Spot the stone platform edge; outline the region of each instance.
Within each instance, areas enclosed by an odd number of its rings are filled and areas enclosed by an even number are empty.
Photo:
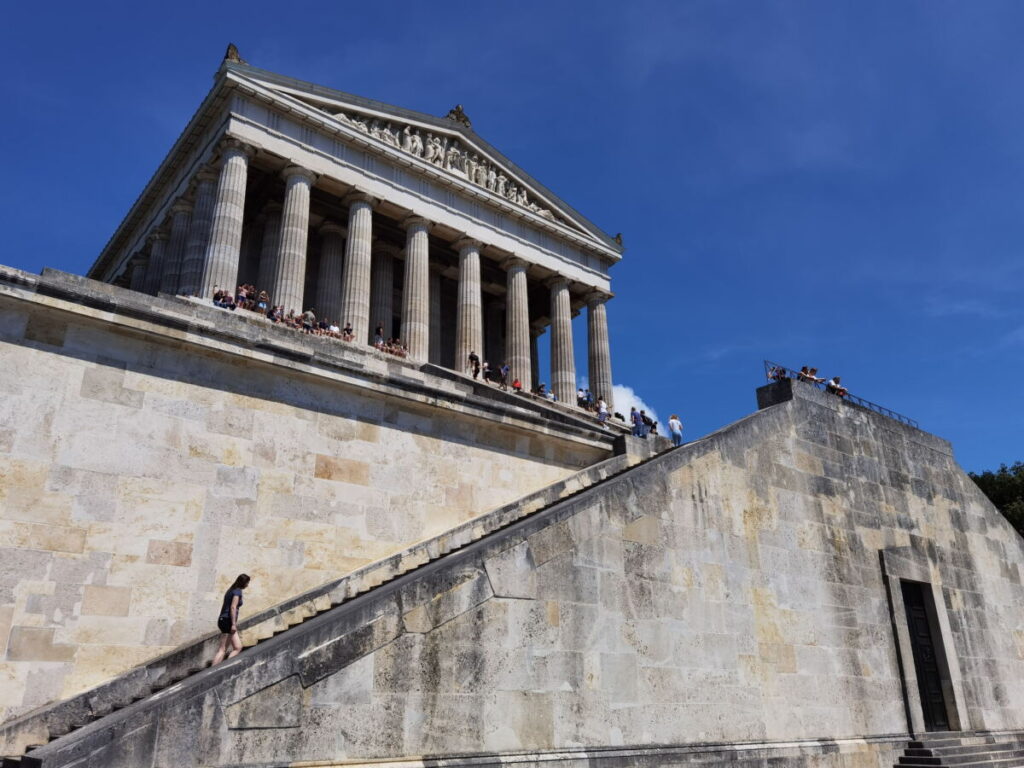
[[[256,314],[243,311],[230,312],[196,300],[160,294],[156,297],[46,267],[40,276],[0,264],[0,299],[12,299],[36,305],[40,311],[63,312],[118,327],[122,331],[150,336],[160,343],[190,344],[211,352],[241,357],[253,363],[272,365],[292,375],[309,375],[347,387],[456,412],[468,417],[494,422],[529,433],[610,451],[615,437],[629,432],[625,425],[610,423],[610,429],[602,429],[594,418],[565,405],[547,403],[528,396],[502,391],[491,385],[429,363],[418,363],[383,353],[369,346],[302,334],[290,329],[277,327]]]

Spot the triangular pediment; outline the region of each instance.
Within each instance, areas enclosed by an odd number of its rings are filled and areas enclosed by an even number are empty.
[[[445,117],[432,116],[288,78],[245,65],[232,64],[229,68],[286,99],[297,101],[337,121],[340,127],[359,133],[390,151],[406,155],[480,189],[509,205],[517,206],[545,220],[565,227],[592,240],[603,248],[618,252],[621,248],[618,243],[516,166],[476,134],[461,107],[454,109]]]

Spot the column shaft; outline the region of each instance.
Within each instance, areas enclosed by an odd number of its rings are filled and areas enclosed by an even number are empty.
[[[429,352],[430,319],[429,314],[429,241],[428,237],[429,223],[422,218],[414,217],[404,222],[407,233],[407,240],[403,295],[402,338],[408,348],[410,358],[421,361],[427,360]]]
[[[588,299],[588,366],[589,388],[596,402],[597,398],[603,398],[608,406],[610,412],[613,408],[611,360],[610,359],[610,347],[607,320],[606,296],[593,296]]]
[[[571,404],[575,404],[576,382],[572,333],[570,294],[567,279],[556,277],[548,282],[551,293],[551,367],[552,389],[560,402]]]
[[[144,284],[146,293],[155,295],[159,289],[163,270],[167,237],[165,232],[157,231],[149,236],[150,248],[150,254]]]
[[[316,175],[298,166],[290,166],[283,171],[286,182],[286,188],[281,223],[281,232],[271,292],[272,302],[283,307],[286,314],[292,310],[299,314],[305,309],[303,305],[305,277],[306,253],[308,242],[310,191]]]
[[[192,207],[192,202],[182,200],[176,203],[171,210],[171,221],[169,237],[164,260],[164,264],[158,291],[166,294],[177,295],[179,288],[182,266],[187,244]]]
[[[506,314],[506,355],[512,380],[519,379],[525,390],[532,380],[531,341],[529,318],[527,273],[527,264],[523,260],[512,258],[505,263],[507,275]]]
[[[186,247],[181,269],[179,284],[179,294],[192,295],[199,293],[203,272],[203,261],[209,241],[217,188],[217,174],[208,168],[202,168],[196,176],[195,201],[190,221]]]
[[[441,274],[432,270],[429,277],[429,301],[430,307],[429,330],[429,362],[437,365],[441,365]]]
[[[204,258],[203,271],[199,293],[204,298],[212,297],[215,287],[234,293],[237,280],[249,157],[251,149],[233,140],[229,140],[224,148],[213,213],[210,237]]]
[[[348,237],[346,243],[342,282],[341,325],[351,322],[355,340],[367,338],[369,331],[369,308],[371,268],[372,216],[373,199],[361,193],[356,193],[346,198],[349,202]]]
[[[259,263],[257,273],[257,290],[265,290],[269,293],[276,276],[276,268],[277,254],[280,244],[281,216],[282,206],[276,202],[270,202],[263,209],[264,220]],[[277,305],[276,297],[271,295],[270,299],[273,306]]]
[[[143,254],[137,254],[132,260],[129,269],[131,270],[129,286],[131,290],[142,292],[145,286],[146,270],[148,260]]]
[[[319,272],[317,277],[315,305],[318,317],[334,321],[342,328],[344,322],[340,319],[342,298],[342,278],[344,254],[344,228],[333,222],[326,222],[320,227],[321,241],[321,251]]]
[[[479,243],[473,241],[463,240],[456,243],[459,254],[459,271],[456,315],[455,369],[463,372],[467,370],[469,353],[475,352],[480,356],[483,352],[483,327]]]
[[[392,321],[394,310],[393,306],[394,292],[394,253],[393,248],[385,244],[376,244],[373,250],[372,259],[370,326],[370,336],[372,341],[374,329],[379,325],[383,326],[384,339],[387,340],[393,336]]]

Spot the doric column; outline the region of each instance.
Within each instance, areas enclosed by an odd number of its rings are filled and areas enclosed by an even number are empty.
[[[203,270],[203,262],[209,239],[216,194],[218,176],[211,168],[204,166],[195,175],[195,201],[190,221],[186,247],[181,269],[179,284],[179,294],[192,295],[199,293]]]
[[[342,283],[341,324],[351,323],[355,340],[369,337],[369,314],[372,232],[372,209],[377,201],[363,192],[353,192],[343,200],[349,205],[348,236],[346,244]]]
[[[560,402],[575,404],[576,382],[572,333],[572,313],[568,280],[560,276],[555,276],[547,281],[551,297],[551,387]]]
[[[216,286],[234,293],[237,279],[249,159],[255,150],[234,139],[226,139],[222,146],[221,168],[218,182],[210,236],[205,255],[199,294],[204,298],[211,298]]]
[[[275,201],[266,203],[261,214],[263,218],[263,229],[259,262],[257,273],[257,290],[265,290],[269,293],[276,275],[276,262],[280,241],[282,205]],[[276,296],[270,295],[271,305],[277,306]]]
[[[392,321],[394,310],[393,304],[394,292],[394,258],[398,249],[392,244],[377,240],[373,242],[372,253],[371,301],[369,332],[371,342],[374,330],[378,325],[383,325],[385,341],[393,336]]]
[[[401,225],[406,229],[407,237],[403,297],[402,329],[401,336],[408,348],[410,358],[421,361],[428,360],[430,323],[429,312],[429,243],[428,234],[431,223],[420,217],[413,216],[404,220]]]
[[[271,291],[273,303],[283,306],[286,314],[290,309],[300,314],[304,309],[303,300],[305,277],[306,254],[308,241],[310,190],[316,179],[316,174],[298,166],[288,166],[282,173],[286,186],[281,223],[281,231]]]
[[[507,272],[506,313],[506,361],[510,367],[510,375],[513,381],[518,378],[525,389],[533,379],[530,349],[531,341],[528,304],[527,263],[521,259],[513,257],[505,260],[503,266]]]
[[[539,337],[546,331],[546,326],[534,323],[530,327],[530,353],[532,378],[530,382],[522,382],[524,388],[528,386],[532,390],[536,390],[540,383],[539,342]]]
[[[340,319],[341,309],[342,280],[345,228],[333,221],[325,221],[318,230],[321,236],[321,255],[316,287],[316,315],[337,322],[340,328],[345,323]]]
[[[163,230],[157,230],[149,235],[148,240],[150,247],[150,251],[144,286],[144,292],[155,295],[160,286],[164,264],[167,236]]]
[[[174,295],[178,294],[182,266],[186,248],[193,204],[191,200],[181,198],[172,206],[170,214],[170,231],[164,259],[164,264],[159,288],[159,292]]]
[[[602,292],[596,291],[587,295],[588,315],[588,368],[589,388],[595,399],[603,398],[608,406],[610,412],[613,408],[612,380],[609,336],[608,332],[606,302],[609,296]]]
[[[430,306],[429,329],[429,362],[437,365],[441,365],[441,319],[442,315],[441,308],[441,273],[431,269],[429,279],[429,302]]]
[[[480,264],[480,242],[464,238],[457,241],[454,245],[459,255],[459,274],[456,313],[455,369],[465,373],[469,353],[474,351],[479,355],[483,354],[483,327]]]
[[[130,274],[129,279],[129,286],[131,290],[142,292],[144,290],[146,278],[146,268],[148,264],[148,257],[144,254],[138,251],[131,259],[129,265]]]

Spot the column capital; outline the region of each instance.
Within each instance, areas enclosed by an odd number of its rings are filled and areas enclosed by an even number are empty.
[[[168,234],[165,230],[160,229],[156,229],[147,236],[147,242],[153,243],[155,242],[167,240]]]
[[[305,179],[311,186],[315,184],[318,178],[317,174],[301,166],[295,165],[289,165],[281,171],[281,176],[286,180],[296,176]]]
[[[265,203],[260,212],[260,215],[265,216],[273,214],[280,214],[283,209],[282,205],[279,201],[271,200]]]
[[[170,208],[170,214],[187,213],[191,213],[194,206],[194,202],[190,197],[184,196],[180,196]]]
[[[347,228],[337,222],[329,220],[325,220],[318,229],[318,233],[322,235],[329,234],[334,234],[342,237],[346,237],[348,233]]]
[[[372,253],[377,253],[394,257],[399,256],[402,250],[401,247],[393,243],[382,239],[374,238],[371,245],[371,249]]]
[[[457,240],[452,243],[452,247],[459,253],[466,249],[473,249],[479,252],[483,248],[483,244],[479,241],[462,234]]]
[[[549,277],[543,281],[545,286],[552,289],[563,287],[568,287],[569,279],[559,274],[552,275],[554,276]]]
[[[231,137],[225,137],[218,145],[218,150],[221,160],[232,154],[244,154],[247,159],[251,159],[256,153],[256,149],[250,145],[238,139]]]
[[[401,221],[400,226],[404,229],[408,230],[418,228],[422,228],[429,232],[434,224],[429,220],[421,216],[413,214],[406,217]]]
[[[595,288],[585,294],[584,299],[589,307],[604,303],[613,297],[611,293]]]
[[[355,203],[367,203],[372,209],[379,204],[379,200],[363,190],[358,189],[354,189],[343,196],[342,201],[344,205],[350,206]]]
[[[514,268],[521,267],[525,268],[529,266],[528,262],[521,258],[516,256],[510,256],[500,261],[500,267],[506,271],[510,271]]]
[[[199,168],[194,176],[194,180],[196,183],[209,182],[216,182],[218,178],[217,170],[208,164],[203,164]]]

